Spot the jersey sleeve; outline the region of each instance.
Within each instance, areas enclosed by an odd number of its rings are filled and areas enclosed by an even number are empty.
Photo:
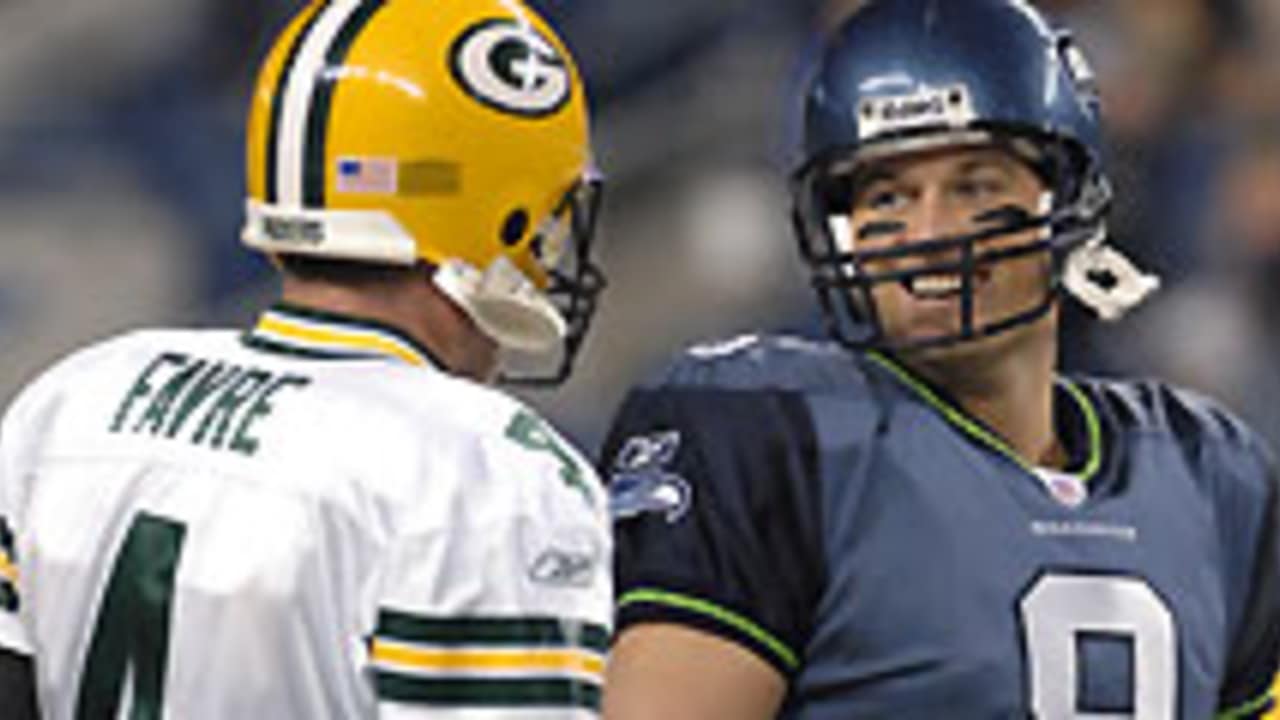
[[[756,654],[787,678],[799,667],[824,579],[818,473],[818,449],[810,413],[801,393],[781,390],[725,389],[694,386],[636,390],[625,402],[606,440],[602,473],[608,477],[617,548],[615,571],[618,595],[616,619],[619,633],[634,624],[653,622],[676,623],[721,637]]]
[[[16,534],[13,522],[8,519],[10,513],[3,509],[6,504],[0,501],[0,648],[24,655],[30,655],[32,651],[21,617],[22,599],[19,590],[20,573],[19,558],[16,548]]]
[[[1280,487],[1274,464],[1267,453],[1255,452],[1246,454],[1237,452],[1235,456],[1248,458],[1247,468],[1264,481],[1252,504],[1261,510],[1261,522],[1252,554],[1242,553],[1253,559],[1248,573],[1249,590],[1243,615],[1230,648],[1226,678],[1219,702],[1224,718],[1259,718],[1276,704],[1275,687],[1280,669]]]
[[[593,469],[534,414],[522,411],[512,418],[505,435],[480,442],[458,452],[446,450],[432,462],[428,501],[436,506],[405,522],[393,543],[378,584],[375,621],[370,646],[371,677],[382,718],[591,718],[598,717],[606,651],[610,638],[612,585],[609,570],[612,552],[605,494]]]
[[[20,543],[26,476],[27,457],[33,450],[34,437],[38,434],[37,419],[34,409],[43,393],[42,386],[48,383],[41,383],[21,394],[9,409],[0,425],[0,647],[22,655],[33,655],[34,650],[23,619],[28,610],[22,592],[22,581]]]
[[[31,609],[22,591],[22,554],[25,508],[32,467],[53,422],[65,387],[81,370],[112,350],[117,339],[80,350],[57,362],[24,388],[5,411],[0,423],[0,647],[21,655],[34,655],[36,650],[25,620]]]

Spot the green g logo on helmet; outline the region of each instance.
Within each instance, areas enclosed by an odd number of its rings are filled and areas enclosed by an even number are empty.
[[[525,117],[542,117],[558,111],[567,102],[572,86],[567,65],[551,43],[541,36],[532,28],[508,19],[493,19],[476,24],[462,34],[452,48],[451,61],[454,77],[474,99],[497,110]]]

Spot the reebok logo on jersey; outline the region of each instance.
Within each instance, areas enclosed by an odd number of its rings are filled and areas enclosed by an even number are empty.
[[[629,438],[616,456],[610,483],[610,511],[615,520],[627,519],[651,512],[662,514],[668,523],[675,523],[688,511],[692,500],[692,486],[683,478],[667,469],[677,454],[681,440],[678,431],[667,431]]]
[[[549,548],[536,558],[529,571],[531,579],[542,584],[581,587],[589,586],[594,576],[598,559],[590,553],[556,548]]]
[[[528,578],[539,585],[561,588],[580,588],[592,586],[606,562],[606,548],[597,528],[556,523],[523,523],[519,531],[522,560]]]

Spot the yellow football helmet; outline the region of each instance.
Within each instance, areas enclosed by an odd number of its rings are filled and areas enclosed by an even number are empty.
[[[373,263],[411,265],[421,260],[436,266],[435,283],[505,349],[540,352],[560,346],[562,360],[553,381],[564,379],[589,324],[604,278],[589,256],[601,184],[590,149],[586,98],[577,68],[562,42],[539,16],[517,0],[331,0],[312,3],[287,26],[261,68],[249,116],[247,217],[242,236],[246,245],[273,255],[298,254]]]

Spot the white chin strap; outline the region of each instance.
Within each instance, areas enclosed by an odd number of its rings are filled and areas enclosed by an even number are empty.
[[[436,286],[467,313],[477,327],[506,350],[536,353],[549,351],[564,339],[567,331],[565,322],[559,311],[507,257],[499,257],[482,271],[474,266],[456,259],[447,260],[439,265],[434,276]]]
[[[1066,290],[1081,302],[1094,310],[1102,320],[1111,321],[1118,319],[1142,302],[1160,287],[1160,278],[1152,274],[1144,273],[1119,251],[1105,244],[1105,230],[1070,253],[1065,262],[1063,281]]]

